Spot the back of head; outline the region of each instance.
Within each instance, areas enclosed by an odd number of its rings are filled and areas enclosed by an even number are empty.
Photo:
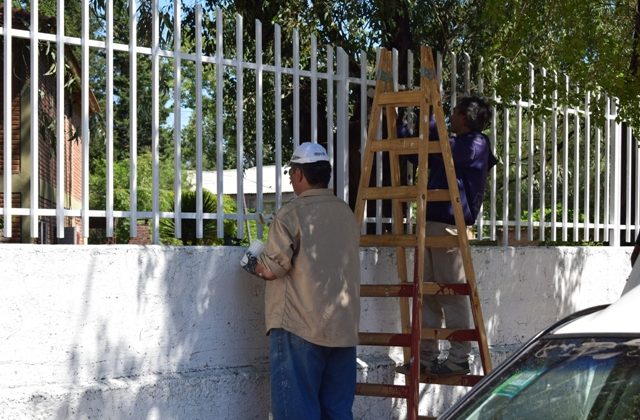
[[[474,96],[468,96],[461,99],[456,106],[465,117],[468,128],[474,131],[482,131],[488,127],[492,116],[492,112],[488,103],[480,97]]]
[[[328,155],[324,147],[316,143],[305,142],[300,144],[295,150],[289,163],[291,167],[296,167],[301,169],[309,184],[316,188],[327,188],[331,177],[332,170]]]

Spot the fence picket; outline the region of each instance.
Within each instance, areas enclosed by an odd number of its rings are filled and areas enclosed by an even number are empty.
[[[515,164],[515,188],[514,192],[515,206],[515,232],[514,232],[516,241],[521,241],[521,219],[520,215],[522,214],[522,128],[523,124],[522,111],[522,87],[520,84],[518,88],[519,93],[518,97],[518,101],[516,105],[516,130],[515,147],[516,151]]]
[[[81,215],[82,225],[82,238],[89,238],[89,168],[90,146],[89,93],[90,87],[89,82],[90,56],[89,43],[90,39],[89,32],[90,25],[89,18],[89,0],[84,0],[82,4],[81,67],[81,126],[83,143],[82,148],[82,211]],[[130,132],[137,133],[137,120],[135,116],[137,92],[136,63],[136,54],[130,53],[130,72],[132,91],[130,99],[131,106],[130,115]],[[131,189],[131,196],[136,198],[136,206],[132,206],[132,218],[137,210],[137,171],[133,172],[137,163],[137,149],[136,134],[132,134],[131,139],[132,151],[131,166],[132,170]],[[131,33],[132,45],[135,46],[135,19],[131,19]],[[130,16],[135,16],[135,9],[136,1],[131,1],[130,10]]]
[[[346,158],[348,155],[348,122],[349,80],[349,69],[347,53],[343,49],[339,47],[337,51],[337,86],[336,106],[337,114],[336,118],[337,122],[337,134],[335,155],[334,159],[336,171],[335,193],[339,197],[348,202],[348,161]]]
[[[557,241],[557,208],[558,186],[558,156],[557,152],[558,134],[558,92],[556,87],[553,92],[552,117],[552,177],[551,218],[551,241]],[[554,71],[554,86],[557,86],[557,72]]]
[[[575,115],[574,136],[575,140],[573,143],[574,160],[573,181],[573,241],[577,242],[579,239],[579,226],[580,204],[579,206],[580,191],[579,187],[580,183],[580,143],[581,139],[580,120],[580,110],[578,106],[575,111]],[[579,89],[576,89],[576,93],[579,93]]]
[[[300,143],[300,76],[299,78],[300,70],[300,61],[299,38],[299,31],[295,28],[293,31],[293,66],[292,70],[293,86],[293,142],[294,150]]]
[[[65,187],[63,174],[65,169],[64,155],[65,145],[65,120],[63,112],[58,111],[56,114],[56,169],[58,175],[56,181],[56,229],[58,238],[64,238],[64,207],[65,203],[64,198]],[[64,0],[58,0],[57,5],[57,17],[56,22],[57,26],[56,41],[56,106],[58,110],[64,110],[65,98],[65,68],[64,35]],[[109,208],[109,201],[107,201],[107,212],[114,207]],[[109,188],[107,188],[107,200],[109,197]],[[107,223],[107,232],[109,232],[109,226]]]
[[[317,40],[315,35],[311,35],[311,43],[310,66],[311,74],[310,78],[311,84],[310,106],[311,112],[311,126],[310,130],[311,132],[309,141],[316,144],[318,141],[318,123],[317,119],[318,115],[317,106],[318,98],[317,75],[317,63],[318,59],[317,54]]]
[[[217,238],[223,238],[224,234],[224,227],[223,223],[224,219],[223,202],[223,157],[224,149],[223,126],[224,122],[223,118],[224,72],[223,60],[224,56],[223,41],[223,13],[221,8],[217,8],[216,11],[216,101],[216,161],[217,201],[216,216]],[[198,153],[198,160],[200,163],[199,173],[202,169],[202,152]],[[198,222],[200,222],[202,215],[202,204],[198,208]],[[201,197],[201,192],[197,195]],[[201,4],[197,6],[201,8]],[[203,121],[199,118],[198,121]]]
[[[505,106],[503,109],[503,145],[504,149],[503,161],[504,165],[503,176],[503,215],[502,219],[503,233],[503,243],[508,245],[509,227],[509,172],[508,168],[510,163],[509,154],[509,108]]]
[[[262,28],[260,23],[256,22],[256,114],[256,154],[257,176],[256,207],[256,212],[261,215],[264,211],[263,190],[263,144],[264,140],[263,135],[263,91],[262,87],[263,83],[263,72],[262,57],[263,53],[262,46]],[[263,225],[258,223],[257,230],[258,237],[263,237]],[[243,178],[238,176],[239,182]],[[218,231],[220,236],[221,228]]]
[[[534,172],[535,142],[535,117],[532,111],[531,100],[528,100],[528,106],[529,110],[528,121],[529,136],[528,137],[528,158],[527,156],[528,172],[527,204],[528,240],[533,242],[534,236],[534,223],[533,219],[534,207]],[[528,66],[529,72],[529,92],[530,98],[534,96],[535,82],[535,74],[533,64],[529,62]]]
[[[282,206],[282,183],[284,182],[281,178],[281,173],[280,169],[283,165],[282,146],[282,83],[281,42],[281,30],[280,26],[276,24],[274,34],[274,49],[275,53],[274,84],[275,134],[275,152],[276,174],[276,207],[279,208]],[[332,59],[328,61],[332,64]]]
[[[30,149],[35,157],[39,155],[39,86],[40,82],[39,71],[39,44],[38,40],[39,16],[38,2],[32,2],[31,25],[30,59],[31,77],[30,93],[31,111],[30,124],[32,128],[30,131]],[[30,222],[30,229],[31,237],[35,238],[39,238],[39,209],[39,159],[34,159],[31,164],[30,177],[30,213],[32,216]]]
[[[546,171],[545,169],[547,164],[546,149],[546,141],[547,119],[545,116],[540,116],[540,168],[542,168],[540,172],[540,195],[539,208],[540,212],[539,231],[539,235],[540,241],[546,241],[546,194],[543,192],[547,191],[547,182]],[[547,82],[547,72],[546,68],[542,68],[541,72],[543,90]],[[546,95],[545,93],[542,100],[546,99]]]
[[[236,131],[236,162],[238,162],[236,170],[236,184],[237,194],[236,198],[237,218],[237,238],[244,239],[245,215],[248,211],[245,204],[242,176],[244,165],[244,109],[243,105],[244,93],[244,71],[242,63],[244,58],[243,31],[243,19],[241,15],[237,13],[236,18],[236,124],[238,128]],[[259,34],[260,34],[259,21],[256,20],[256,42],[258,43],[260,39]],[[259,70],[258,60],[261,60],[261,55],[256,52],[256,74],[262,74]],[[256,92],[259,84],[256,79]],[[246,234],[250,235],[249,230]],[[257,52],[259,47],[256,47]]]
[[[590,176],[591,150],[591,116],[590,114],[591,92],[586,90],[585,95],[584,109],[585,125],[585,154],[583,163],[584,167],[584,204],[583,241],[590,241],[590,217],[591,213],[590,198],[591,177]]]
[[[631,141],[627,141],[625,147],[626,145],[626,154],[627,158],[625,164],[626,162],[625,189],[625,228],[625,241],[631,241],[631,210],[632,204],[631,200],[632,194],[631,188],[632,172],[632,150]],[[627,135],[629,134],[627,131]]]
[[[129,151],[130,155],[129,164],[129,207],[131,208],[129,235],[132,239],[138,236],[138,76],[138,56],[135,51],[138,37],[138,28],[136,16],[137,0],[132,0],[129,4],[129,83],[131,87],[129,91]],[[182,89],[180,69],[180,56],[176,55],[174,74],[175,85],[174,92],[174,113],[175,117],[174,124],[180,121],[180,93]],[[176,230],[176,239],[182,237],[181,208],[182,199],[180,195],[181,184],[179,182],[180,172],[176,170],[176,180],[174,184],[175,196],[175,213],[174,218]],[[175,159],[176,168],[182,160],[180,154],[180,130],[174,130]],[[175,25],[174,49],[178,52],[180,48],[181,40],[180,19],[176,19]],[[180,16],[180,5],[176,4],[175,16]]]

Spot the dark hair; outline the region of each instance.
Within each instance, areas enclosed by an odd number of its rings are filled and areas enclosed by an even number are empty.
[[[457,103],[456,108],[458,108],[461,114],[465,116],[467,127],[473,131],[481,131],[487,128],[492,116],[492,112],[490,107],[486,101],[479,97],[475,96],[467,96],[469,97],[464,97]]]
[[[326,161],[317,162],[302,164],[292,164],[290,168],[299,168],[302,172],[310,185],[316,188],[327,188],[331,178],[332,170],[330,162]]]

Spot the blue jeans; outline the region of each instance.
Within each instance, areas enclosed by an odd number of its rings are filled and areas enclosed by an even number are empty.
[[[283,329],[272,329],[269,334],[271,381],[271,407],[274,420],[322,420],[326,419],[343,420],[353,420],[352,407],[354,399],[356,379],[356,347],[326,347],[313,344]]]

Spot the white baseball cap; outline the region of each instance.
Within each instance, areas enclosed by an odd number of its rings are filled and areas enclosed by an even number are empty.
[[[318,162],[323,161],[329,161],[328,155],[324,147],[319,144],[315,143],[306,142],[299,145],[295,150],[289,164],[302,164]]]

